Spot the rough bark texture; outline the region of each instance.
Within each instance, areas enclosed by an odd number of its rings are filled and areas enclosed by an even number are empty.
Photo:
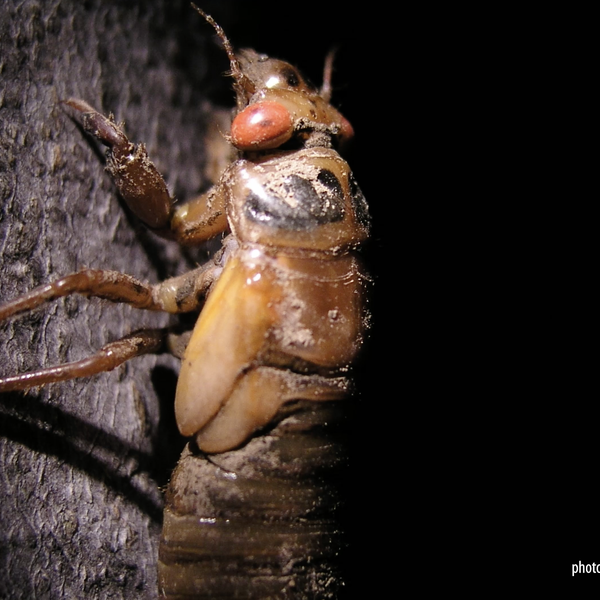
[[[196,72],[202,73],[202,41],[211,32],[191,23],[193,16],[177,21],[188,3],[122,3],[4,2],[1,12],[0,181],[0,273],[2,298],[11,298],[59,276],[87,267],[115,269],[152,282],[190,267],[175,248],[157,241],[127,216],[103,167],[103,155],[58,102],[74,95],[125,121],[131,139],[144,142],[178,198],[196,193],[202,184],[204,111],[188,74],[179,66],[180,38],[195,47]],[[171,395],[178,362],[165,356],[141,358],[111,373],[86,380],[70,382],[2,398],[0,426],[1,500],[0,521],[0,598],[150,598],[156,596],[156,561],[162,509],[160,485],[165,484],[182,444],[173,428]],[[85,357],[106,342],[145,325],[164,326],[166,317],[77,297],[58,302],[1,326],[0,367],[2,374],[11,374]]]
[[[201,92],[225,89],[219,75],[228,67],[208,28],[184,1],[106,2],[7,0],[0,11],[0,300],[11,298],[59,276],[87,267],[118,270],[152,282],[188,269],[194,260],[180,254],[178,247],[158,241],[126,214],[104,169],[102,153],[58,102],[74,95],[125,122],[131,141],[143,142],[177,198],[189,197],[203,187],[203,134],[208,113]],[[139,358],[109,374],[2,397],[0,405],[0,598],[154,598],[157,593],[157,552],[163,502],[161,493],[183,445],[174,425],[172,402],[178,362],[169,356]],[[77,297],[59,301],[0,326],[0,374],[8,375],[84,357],[105,343],[140,327],[165,325],[166,317]],[[319,81],[321,59],[332,45],[352,36],[347,19],[359,24],[360,17],[326,10],[316,22],[279,13],[280,4],[201,2],[225,28],[236,47],[250,46],[298,64],[315,81]],[[356,49],[345,56],[346,71],[333,81],[350,81]],[[370,202],[368,189],[356,172]],[[245,26],[251,13],[254,26]]]

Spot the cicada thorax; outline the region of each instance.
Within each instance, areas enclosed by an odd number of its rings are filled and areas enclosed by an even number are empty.
[[[287,152],[254,160],[240,160],[235,163],[225,177],[229,223],[237,238],[244,241],[287,250],[296,249],[315,254],[319,253],[324,260],[347,252],[356,247],[367,238],[369,229],[369,215],[364,196],[355,181],[348,164],[333,149],[316,147]]]
[[[311,148],[253,160],[238,160],[223,178],[229,224],[238,244],[203,309],[187,349],[180,374],[176,402],[177,419],[183,435],[195,435],[199,448],[211,452],[225,451],[242,443],[257,429],[270,422],[282,404],[290,400],[332,400],[346,395],[348,383],[340,373],[351,364],[360,346],[364,331],[364,278],[357,255],[351,250],[367,237],[369,224],[365,200],[346,163],[330,148]]]

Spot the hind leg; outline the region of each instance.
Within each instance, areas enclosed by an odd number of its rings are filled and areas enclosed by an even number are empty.
[[[278,368],[262,366],[253,369],[241,376],[229,399],[217,414],[195,437],[200,450],[210,453],[217,453],[235,448],[245,441],[253,432],[269,423],[283,404],[291,400],[306,400],[323,401],[340,399],[347,395],[349,383],[347,379],[342,377],[325,377],[317,375],[303,375]]]
[[[137,308],[175,313],[197,310],[214,279],[219,268],[211,262],[195,270],[157,285],[145,284],[126,274],[111,271],[87,270],[66,276],[54,282],[40,287],[12,301],[0,306],[0,321],[25,313],[51,300],[75,294],[98,297],[118,303],[125,303]],[[95,355],[79,361],[0,379],[0,393],[15,390],[23,390],[45,384],[94,375],[106,371],[110,371],[129,359],[148,353],[160,352],[167,341],[167,330],[156,330],[146,329],[128,335],[101,348]],[[178,343],[170,336],[170,346],[177,351]]]

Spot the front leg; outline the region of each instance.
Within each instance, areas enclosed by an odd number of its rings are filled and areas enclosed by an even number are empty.
[[[107,158],[107,168],[123,198],[132,212],[149,228],[163,237],[176,240],[184,244],[195,244],[211,238],[227,230],[228,226],[224,206],[224,196],[219,186],[176,210],[173,205],[175,201],[170,194],[164,179],[150,159],[143,144],[135,145],[129,141],[121,126],[117,125],[112,116],[106,117],[82,100],[71,98],[64,103],[82,113],[81,119],[84,129],[108,147]]]
[[[113,178],[121,195],[133,213],[151,229],[160,230],[168,226],[173,202],[163,178],[149,158],[143,144],[135,145],[131,143],[123,131],[115,122],[113,116],[105,117],[82,100],[71,98],[64,103],[82,113],[82,124],[85,130],[109,148],[107,155],[107,169]]]

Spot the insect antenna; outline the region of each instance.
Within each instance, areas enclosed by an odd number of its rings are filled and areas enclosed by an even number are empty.
[[[333,62],[338,49],[339,48],[335,47],[329,51],[325,59],[323,77],[323,83],[320,91],[320,95],[326,102],[330,101],[332,93],[332,88],[331,83],[333,68]]]
[[[236,92],[238,108],[241,109],[247,104],[250,97],[256,90],[255,85],[243,72],[239,62],[235,55],[233,48],[223,29],[213,18],[198,7],[193,3],[190,5],[214,28],[224,47],[229,59],[231,69],[229,74],[234,78],[234,88]]]

